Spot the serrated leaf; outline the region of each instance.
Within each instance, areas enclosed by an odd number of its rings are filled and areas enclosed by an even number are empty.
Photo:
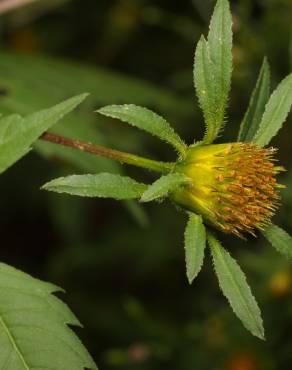
[[[263,147],[264,146],[268,145],[271,140],[277,133],[282,126],[291,108],[292,102],[292,73],[285,78],[284,78],[272,94],[266,106],[265,111],[260,124],[257,132],[255,136],[252,141],[253,143]]]
[[[175,173],[171,173],[161,177],[148,187],[146,191],[142,194],[141,201],[144,202],[148,202],[158,198],[164,197],[166,196],[176,188],[190,183],[190,179],[183,175],[184,174]]]
[[[95,175],[91,174],[85,175],[73,175],[65,177],[61,177],[53,180],[45,184],[42,189],[55,192],[81,196],[86,197],[113,198],[118,200],[139,198],[147,188],[147,185],[138,182],[129,177],[105,173],[101,173]]]
[[[265,109],[266,104],[269,98],[270,90],[270,71],[268,62],[265,57],[257,81],[250,100],[249,105],[242,122],[241,123],[240,129],[238,137],[238,141],[245,142],[249,142],[252,140],[258,129]]]
[[[162,117],[148,109],[138,106],[131,104],[126,104],[124,105],[114,105],[106,106],[98,110],[97,112],[109,117],[118,119],[129,124],[145,131],[172,145],[180,154],[185,154],[186,146],[180,138],[174,131],[166,120]]]
[[[207,43],[209,48],[210,63],[212,78],[209,77],[212,84],[212,89],[207,93],[212,94],[216,97],[213,108],[210,104],[204,111],[203,105],[204,115],[206,110],[215,112],[214,121],[207,122],[207,128],[204,140],[206,143],[210,143],[214,141],[224,123],[224,116],[231,84],[232,62],[232,20],[228,0],[218,0],[215,7],[211,20]],[[195,68],[195,79],[197,73]]]
[[[47,131],[50,127],[56,123],[65,115],[71,111],[86,98],[87,94],[82,94],[67,100],[51,108],[34,113],[24,118],[14,114],[0,119],[0,173],[4,172],[9,167],[26,154],[30,150],[31,146],[39,137],[43,132]]]
[[[272,224],[269,224],[262,233],[275,249],[286,257],[290,259],[292,258],[292,237],[285,231],[276,225]]]
[[[215,270],[219,283],[221,289],[223,293],[228,300],[234,312],[242,322],[245,327],[254,335],[264,340],[264,330],[260,310],[247,282],[244,274],[237,263],[215,238],[212,234],[208,234],[207,238],[210,246]]]
[[[203,263],[204,257],[204,252],[206,244],[206,232],[203,223],[202,217],[193,213],[190,213],[188,222],[185,230],[184,237],[185,253],[186,267],[187,277],[190,284],[191,284],[200,271]]]
[[[0,263],[0,293],[1,297],[0,304],[0,368],[7,370],[25,370],[48,369],[69,370],[97,369],[92,359],[73,331],[67,325],[81,326],[78,320],[66,305],[52,294],[62,289],[51,284],[40,281],[12,267]]]

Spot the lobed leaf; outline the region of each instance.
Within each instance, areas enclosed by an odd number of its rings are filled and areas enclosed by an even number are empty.
[[[260,310],[247,282],[244,274],[238,264],[213,236],[212,234],[208,234],[207,238],[210,246],[215,270],[219,283],[221,289],[223,293],[228,300],[234,312],[242,322],[245,327],[254,335],[264,340],[264,330]]]
[[[256,85],[251,96],[248,108],[243,119],[241,123],[240,129],[238,137],[238,141],[245,142],[249,142],[252,140],[258,129],[265,109],[266,104],[269,98],[270,90],[270,71],[268,62],[265,57],[263,62]]]
[[[205,109],[202,107],[204,111],[214,111],[214,121],[207,122],[207,128],[204,140],[206,143],[210,143],[214,141],[224,123],[224,117],[231,85],[232,63],[232,19],[228,0],[218,0],[215,7],[214,12],[211,19],[208,37],[209,56],[211,61],[212,62],[207,64],[207,70],[211,69],[210,73],[213,75],[209,77],[211,84],[207,93],[214,96],[214,106],[208,105]],[[195,77],[196,75],[196,68],[195,70]]]
[[[14,114],[0,119],[0,173],[4,172],[4,171],[25,155],[29,151],[32,144],[38,139],[41,134],[49,129],[53,125],[59,121],[65,115],[71,111],[86,98],[87,94],[82,94],[67,100],[51,108],[34,113],[24,118],[18,115]]]
[[[275,249],[286,257],[288,258],[292,258],[292,237],[285,231],[276,225],[272,224],[269,224],[262,233]]]
[[[184,154],[186,150],[186,146],[180,138],[174,131],[166,120],[162,117],[148,109],[138,106],[131,104],[127,104],[123,105],[112,105],[106,106],[98,110],[97,112],[109,117],[120,119],[120,120],[145,131],[151,134],[172,145],[180,154]]]
[[[0,292],[1,296],[0,305],[0,368],[7,370],[19,370],[50,369],[67,370],[97,369],[88,352],[68,325],[81,326],[78,320],[66,305],[51,293],[62,290],[51,284],[40,281],[6,264],[0,263]]]
[[[185,252],[186,268],[187,277],[190,285],[196,277],[200,271],[203,264],[204,256],[204,252],[206,244],[206,232],[203,223],[202,217],[193,213],[190,213],[188,222],[185,230],[184,237]]]
[[[265,111],[260,124],[257,132],[252,140],[253,143],[263,147],[264,146],[268,145],[271,140],[277,133],[286,119],[289,112],[291,108],[292,102],[292,73],[285,78],[284,78],[275,90],[271,96],[266,106]]]
[[[91,174],[85,175],[73,175],[65,177],[61,177],[53,180],[45,184],[42,189],[55,192],[81,196],[86,197],[113,198],[118,200],[139,198],[143,194],[147,187],[147,185],[138,182],[129,177],[106,173],[101,173],[95,175]]]
[[[185,176],[185,175],[178,173],[171,173],[164,176],[162,176],[147,188],[147,189],[143,194],[141,198],[142,203],[143,202],[148,202],[158,198],[164,197],[166,196],[176,188],[190,183],[190,179]]]

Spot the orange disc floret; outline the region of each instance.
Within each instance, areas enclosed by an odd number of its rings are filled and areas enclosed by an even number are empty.
[[[239,143],[232,143],[228,144],[200,145],[190,148],[185,159],[176,165],[176,171],[183,173],[193,181],[189,188],[182,188],[174,192],[172,197],[175,202],[187,209],[202,215],[208,223],[225,232],[240,236],[247,232],[253,234],[256,229],[263,229],[269,222],[279,204],[279,198],[278,189],[283,186],[277,183],[276,176],[284,167],[276,166],[274,155],[276,150],[272,148],[262,148],[253,144]]]

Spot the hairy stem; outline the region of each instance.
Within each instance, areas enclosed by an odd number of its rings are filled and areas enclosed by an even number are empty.
[[[131,154],[115,150],[101,146],[78,140],[71,139],[54,134],[46,132],[39,138],[42,140],[48,141],[56,144],[73,148],[95,155],[104,157],[118,161],[122,163],[133,165],[139,167],[144,168],[165,174],[170,172],[174,166],[174,163],[165,162],[161,162],[149,159]]]

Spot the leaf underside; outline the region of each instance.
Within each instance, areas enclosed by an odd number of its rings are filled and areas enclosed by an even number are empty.
[[[118,119],[129,124],[147,132],[170,144],[181,154],[185,154],[186,146],[180,138],[174,131],[167,121],[162,117],[148,109],[132,104],[126,104],[124,105],[114,105],[106,106],[98,110],[97,112],[104,115],[109,117]]]
[[[234,312],[242,322],[245,327],[254,335],[261,339],[264,339],[264,330],[260,310],[247,282],[244,274],[238,264],[211,234],[208,234],[208,240],[211,250],[215,270],[219,283],[221,289],[223,293],[228,300]]]
[[[243,142],[249,142],[252,140],[258,129],[265,109],[266,104],[269,98],[270,90],[270,72],[269,65],[265,57],[263,62],[256,85],[251,96],[248,108],[241,124],[239,133],[238,137],[238,141]]]
[[[67,100],[51,108],[34,113],[24,118],[16,114],[11,115],[0,119],[0,173],[4,172],[4,171],[29,152],[32,144],[38,139],[41,134],[47,130],[61,119],[78,105],[86,98],[87,94],[82,94]]]
[[[292,237],[285,231],[276,225],[272,224],[269,224],[262,233],[275,249],[286,257],[290,259],[292,258]]]
[[[147,189],[147,185],[138,182],[129,177],[106,173],[101,173],[95,175],[91,174],[85,175],[72,175],[55,179],[45,184],[42,188],[49,191],[53,191],[59,193],[64,193],[86,197],[113,198],[119,200],[140,198],[145,190]]]
[[[186,185],[190,183],[190,179],[182,174],[176,173],[171,173],[161,177],[148,187],[146,191],[142,194],[141,201],[144,202],[148,202],[166,196],[177,188],[183,185]]]
[[[51,293],[62,290],[51,284],[40,281],[10,266],[0,263],[0,292],[1,296],[0,305],[0,368],[7,370],[42,370],[46,369],[57,370],[81,370],[85,368],[93,370],[97,368],[87,351],[74,333],[67,325],[81,326],[78,320],[66,305]]]
[[[206,232],[203,223],[202,217],[193,213],[190,213],[188,222],[185,230],[184,237],[185,253],[186,267],[187,277],[190,285],[196,277],[200,271],[203,264],[205,247],[206,245]]]

